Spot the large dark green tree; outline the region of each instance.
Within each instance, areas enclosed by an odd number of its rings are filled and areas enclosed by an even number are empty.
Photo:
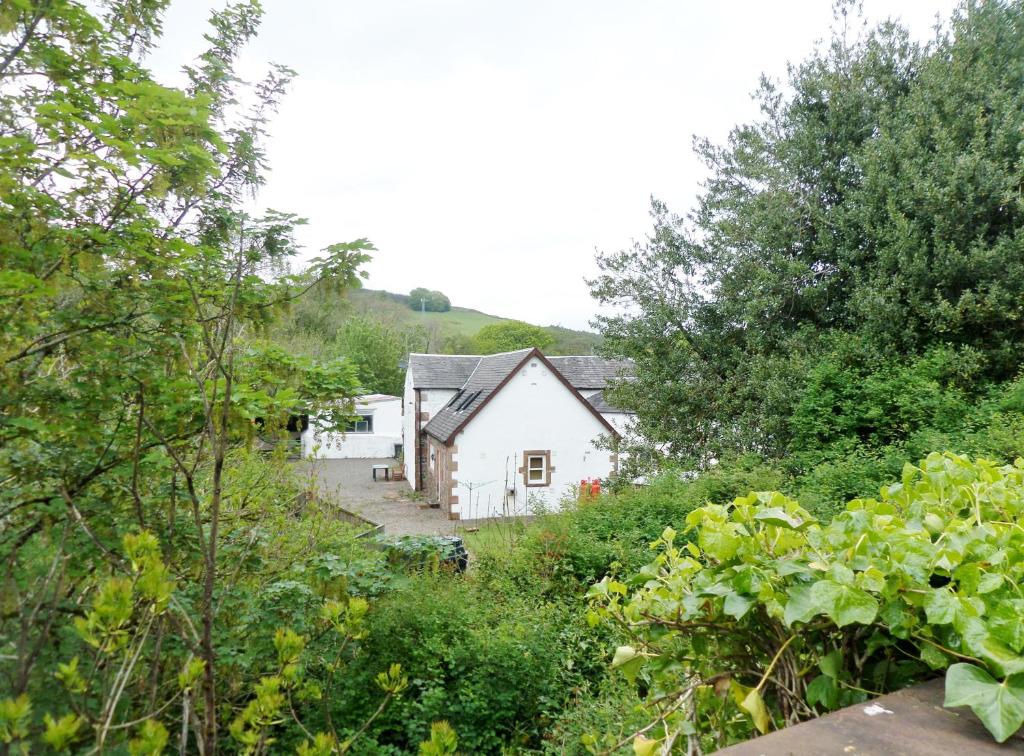
[[[834,419],[859,443],[889,421],[879,438],[898,438],[929,417],[893,422],[883,403],[852,408],[850,401],[876,367],[890,375],[920,360],[925,390],[979,392],[987,384],[1015,376],[1024,344],[1024,141],[1024,11],[1019,1],[996,0],[961,5],[945,28],[928,44],[915,44],[901,26],[889,22],[859,33],[841,4],[832,41],[790,71],[784,86],[763,81],[756,95],[762,116],[733,130],[725,146],[698,139],[696,146],[710,173],[696,207],[684,217],[675,216],[660,202],[653,202],[654,231],[634,248],[598,257],[602,272],[591,287],[601,303],[626,305],[625,311],[598,319],[607,352],[636,360],[637,380],[618,388],[618,401],[637,410],[643,434],[679,458],[697,466],[741,451],[780,456],[808,441],[807,409],[813,405],[823,436],[832,435]],[[829,374],[844,386],[841,401],[809,390],[831,391]],[[801,405],[805,411],[795,426],[794,414]]]

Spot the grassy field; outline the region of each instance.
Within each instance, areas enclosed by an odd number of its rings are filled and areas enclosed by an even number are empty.
[[[419,323],[426,325],[436,323],[445,328],[451,329],[467,336],[471,336],[485,326],[495,323],[501,322],[505,319],[490,315],[474,310],[453,307],[449,312],[430,312],[422,313],[409,310],[411,317],[410,322]]]
[[[450,331],[468,336],[472,336],[484,326],[504,321],[504,319],[474,310],[453,306],[449,312],[422,312],[412,309],[404,301],[406,297],[379,290],[360,289],[350,292],[348,296],[357,310],[371,311],[376,315],[388,318],[400,323],[419,324],[430,327],[435,325]]]

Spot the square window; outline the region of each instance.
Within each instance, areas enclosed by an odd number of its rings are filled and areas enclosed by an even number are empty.
[[[525,486],[546,486],[551,485],[550,451],[529,451],[524,453],[524,464],[522,469]]]
[[[345,433],[373,433],[373,415],[361,415],[355,420],[346,424]]]

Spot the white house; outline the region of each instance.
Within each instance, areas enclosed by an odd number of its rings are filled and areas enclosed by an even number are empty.
[[[452,519],[472,519],[558,508],[561,501],[580,481],[607,477],[617,470],[617,455],[598,445],[602,437],[618,437],[631,415],[608,405],[602,393],[611,380],[630,377],[632,364],[593,357],[547,357],[534,348],[486,356],[411,354],[403,397],[403,428],[406,476],[411,485],[443,508]]]
[[[324,430],[325,424],[314,417],[310,419],[308,427],[301,433],[302,457],[331,458],[391,458],[396,456],[397,449],[402,443],[402,401],[399,397],[381,394],[370,394],[356,398],[354,412],[358,419],[350,423],[344,433]]]

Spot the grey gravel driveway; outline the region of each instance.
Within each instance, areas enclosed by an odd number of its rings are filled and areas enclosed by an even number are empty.
[[[337,502],[339,506],[384,527],[384,534],[391,536],[414,535],[449,535],[454,533],[458,522],[449,520],[441,510],[427,507],[423,501],[413,501],[408,481],[383,481],[378,472],[378,481],[374,482],[371,471],[373,464],[396,464],[394,459],[322,459],[301,463],[316,476],[323,497]]]

